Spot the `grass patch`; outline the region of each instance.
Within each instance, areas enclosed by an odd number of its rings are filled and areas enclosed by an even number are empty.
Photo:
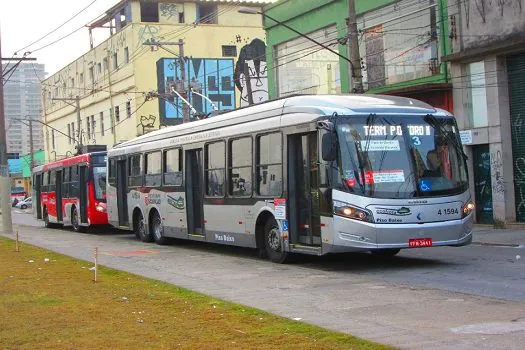
[[[99,283],[92,282],[91,263],[74,259],[35,247],[23,244],[19,253],[15,252],[14,241],[0,237],[0,326],[1,349],[50,349],[63,348],[86,349],[142,349],[146,348],[229,349],[391,349],[388,347],[310,325],[269,314],[259,310],[219,300],[165,283],[103,267],[99,268]]]

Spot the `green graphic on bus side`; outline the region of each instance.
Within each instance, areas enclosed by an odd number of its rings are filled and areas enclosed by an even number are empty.
[[[185,207],[184,198],[181,196],[180,195],[178,199],[176,199],[168,195],[167,198],[168,204],[176,208],[176,209],[183,210]]]

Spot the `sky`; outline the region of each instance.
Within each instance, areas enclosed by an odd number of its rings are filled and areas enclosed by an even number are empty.
[[[0,24],[2,57],[12,57],[17,50],[21,50],[17,56],[22,56],[25,51],[35,50],[58,39],[91,22],[118,2],[118,0],[9,0],[0,0]],[[90,50],[88,28],[82,29],[68,37],[46,48],[39,50],[28,56],[37,58],[37,63],[43,63],[49,76]],[[69,22],[47,37],[27,48],[23,49],[25,47],[58,27],[92,2],[93,4]],[[104,40],[109,34],[109,28],[100,28],[93,31],[96,45]]]

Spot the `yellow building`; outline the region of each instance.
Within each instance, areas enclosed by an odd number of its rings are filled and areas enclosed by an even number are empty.
[[[98,144],[111,146],[163,126],[180,123],[186,110],[184,102],[175,91],[191,103],[195,110],[189,109],[191,118],[212,112],[213,106],[209,98],[219,110],[229,110],[247,103],[244,72],[248,69],[255,104],[268,99],[265,46],[261,15],[238,13],[239,7],[253,7],[258,9],[273,0],[150,0],[146,1],[123,0],[107,11],[103,17],[90,25],[90,32],[98,28],[109,28],[112,36],[76,60],[45,80],[43,84],[44,108],[44,122],[53,128],[45,128],[45,143],[46,161],[61,158],[74,153],[80,136],[84,145]],[[76,101],[77,95],[80,106],[80,126],[77,120]],[[199,94],[189,92],[190,87],[195,89]],[[177,57],[183,49],[184,59]]]

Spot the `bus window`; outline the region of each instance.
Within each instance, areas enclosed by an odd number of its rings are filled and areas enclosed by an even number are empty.
[[[229,180],[229,194],[233,196],[251,196],[252,192],[252,141],[251,137],[244,138],[230,141],[229,146],[229,170],[228,174]]]
[[[80,181],[79,173],[79,169],[78,165],[75,165],[71,167],[71,180],[70,185],[69,194],[71,198],[77,198],[81,195],[79,190],[80,186],[79,180]]]
[[[263,196],[280,196],[282,193],[282,140],[280,132],[259,136],[257,140],[257,157],[256,170],[258,186],[257,191],[258,195]]]
[[[183,182],[183,176],[181,149],[172,149],[164,151],[164,184],[167,185],[182,186]]]
[[[109,158],[108,175],[108,183],[113,186],[116,186],[116,160],[112,158],[110,160]]]
[[[225,164],[225,146],[224,142],[215,142],[217,143],[210,144],[206,146],[205,176],[206,182],[206,195],[213,197],[224,197]]]
[[[151,187],[156,187],[161,185],[161,179],[162,175],[161,166],[161,151],[146,154],[145,159],[145,185]]]
[[[69,191],[70,193],[70,184],[71,180],[70,175],[71,171],[71,167],[66,167],[68,168],[64,168],[63,173],[63,190],[62,188],[63,193],[62,194],[63,198],[69,198],[70,196]]]
[[[128,187],[135,187],[142,186],[143,179],[142,174],[143,174],[142,163],[142,157],[141,153],[136,155],[130,156],[128,161],[129,167]]]

